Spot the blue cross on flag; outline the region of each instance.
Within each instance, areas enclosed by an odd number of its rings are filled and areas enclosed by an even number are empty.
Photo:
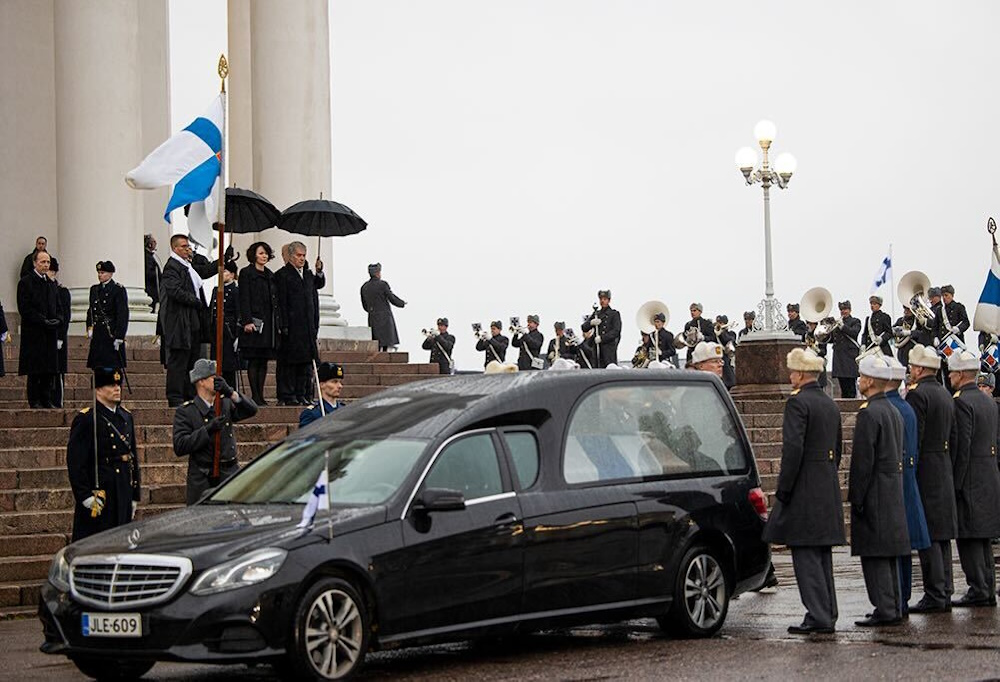
[[[985,283],[974,314],[973,327],[976,331],[983,331],[996,335],[1000,335],[1000,263],[998,257],[996,244],[994,244],[992,251],[991,267],[987,274]]]
[[[891,257],[891,250],[890,254],[884,257],[875,275],[871,288],[870,293],[874,294],[891,279],[891,270],[892,266]]]
[[[328,478],[328,473],[327,466],[324,466],[319,475],[306,506],[303,511],[301,522],[296,526],[299,528],[307,528],[312,524],[318,511],[323,510],[329,510]]]

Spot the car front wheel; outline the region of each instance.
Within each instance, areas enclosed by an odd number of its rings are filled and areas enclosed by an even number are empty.
[[[722,562],[710,548],[702,545],[695,545],[686,552],[680,565],[670,611],[667,616],[657,619],[662,628],[674,634],[686,637],[707,637],[715,634],[724,624],[728,609],[730,592]]]
[[[295,615],[293,643],[288,653],[290,679],[341,680],[350,678],[360,669],[367,651],[369,636],[369,617],[364,601],[351,583],[339,578],[324,578],[312,585],[300,602]]]

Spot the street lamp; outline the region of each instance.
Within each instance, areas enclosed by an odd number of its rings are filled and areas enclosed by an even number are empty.
[[[754,127],[754,134],[763,152],[763,162],[757,169],[758,157],[756,151],[751,147],[742,147],[736,154],[736,163],[748,186],[760,182],[763,189],[764,207],[765,264],[766,272],[765,297],[758,305],[758,314],[754,324],[754,336],[767,334],[780,337],[787,336],[788,326],[787,319],[779,303],[774,297],[771,245],[770,210],[770,188],[772,184],[782,189],[786,188],[797,166],[795,158],[789,152],[778,155],[772,168],[769,161],[769,150],[776,136],[776,127],[772,121],[762,120]]]

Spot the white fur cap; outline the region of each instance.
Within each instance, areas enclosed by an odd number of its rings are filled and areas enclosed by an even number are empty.
[[[953,353],[948,359],[948,371],[978,371],[980,368],[980,358],[967,350]]]
[[[786,365],[789,370],[804,372],[822,372],[825,367],[825,359],[819,356],[813,350],[802,348],[795,348],[786,355]]]
[[[941,363],[941,359],[938,353],[932,348],[917,343],[910,351],[908,355],[908,364],[936,370],[940,368]]]
[[[866,356],[859,362],[859,374],[875,379],[884,381],[891,379],[890,368],[885,357],[880,354]]]
[[[510,373],[517,372],[518,368],[516,364],[508,363],[501,363],[493,359],[485,368],[485,374],[491,374]]]
[[[723,358],[723,347],[717,343],[701,341],[697,345],[692,353],[691,364],[697,364],[704,361],[719,358]]]
[[[567,370],[578,369],[581,367],[575,362],[565,358],[559,358],[552,363],[549,369],[554,370]]]
[[[898,359],[892,356],[887,356],[886,359],[890,369],[890,380],[897,381],[903,381],[906,377],[906,369],[898,360]]]

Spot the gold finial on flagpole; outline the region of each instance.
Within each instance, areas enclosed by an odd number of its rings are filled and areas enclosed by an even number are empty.
[[[229,72],[228,62],[224,54],[220,54],[218,65],[218,74],[221,80],[221,92],[226,92],[225,81]]]

